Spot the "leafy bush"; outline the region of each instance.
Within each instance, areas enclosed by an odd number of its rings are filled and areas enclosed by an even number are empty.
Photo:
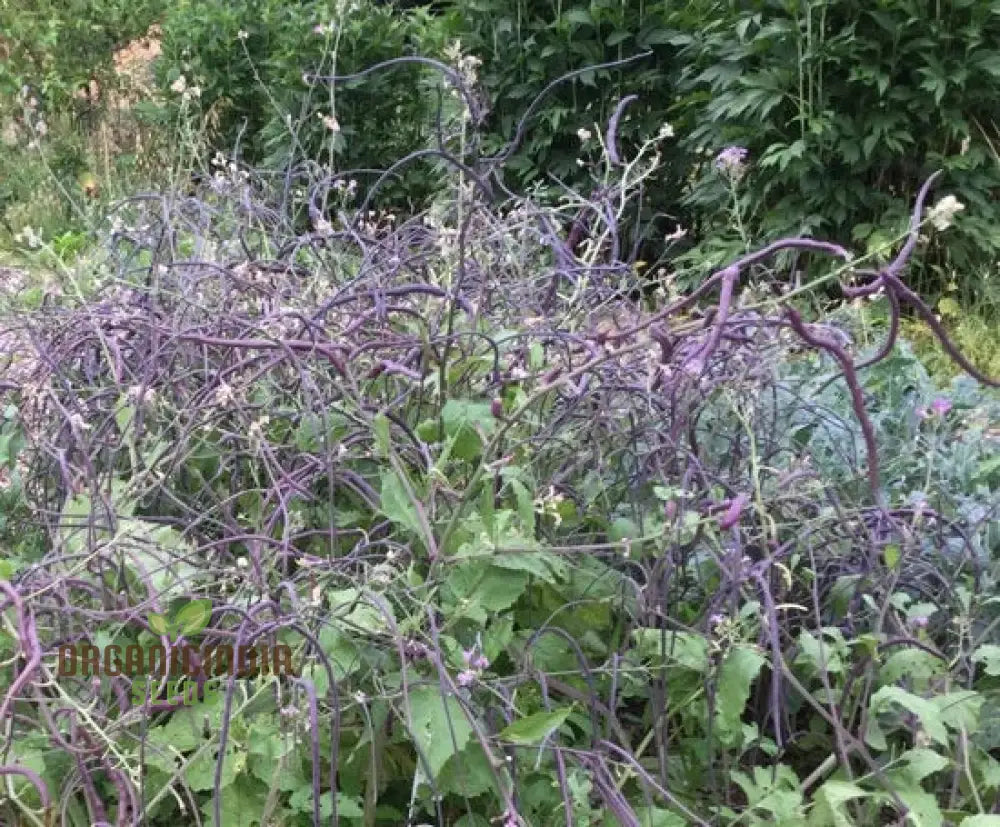
[[[360,72],[379,62],[419,51],[432,56],[443,48],[444,31],[420,8],[404,12],[368,0],[332,5],[319,0],[297,3],[250,0],[221,4],[213,0],[185,0],[171,6],[163,24],[164,55],[158,67],[165,88],[184,80],[180,90],[198,88],[202,111],[211,115],[213,148],[277,169],[284,169],[292,158],[326,164],[332,171],[367,170],[367,178],[413,150],[424,149],[434,131],[435,88],[417,66],[406,65],[392,72],[340,84],[307,81],[304,75],[339,76]],[[433,191],[439,179],[426,167],[409,167],[402,177],[389,180],[385,195],[395,203],[420,202]]]
[[[144,33],[162,12],[166,4],[161,0],[36,0],[28,4],[14,0],[1,0],[0,5],[0,100],[12,101],[24,85],[29,85],[52,113],[60,112],[71,105],[77,92],[96,77],[103,83],[111,78],[110,67],[115,48]]]
[[[1000,74],[1000,20],[990,3],[889,0],[875,4],[811,0],[796,4],[766,0],[743,7],[719,2],[705,9],[696,26],[682,26],[671,44],[679,49],[681,102],[677,105],[693,128],[679,137],[688,149],[719,149],[732,143],[748,148],[754,165],[742,193],[742,206],[752,214],[754,236],[768,238],[790,233],[815,233],[882,251],[906,220],[907,206],[921,180],[931,169],[945,169],[947,184],[968,208],[956,221],[956,234],[937,242],[928,262],[966,272],[995,260],[1000,244],[996,193],[1000,190],[1000,174],[989,151],[993,112],[991,93]],[[699,175],[687,202],[703,215],[729,199],[714,175]],[[943,287],[941,275],[923,283]]]

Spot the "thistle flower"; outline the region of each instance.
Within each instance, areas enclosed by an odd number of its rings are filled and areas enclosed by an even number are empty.
[[[952,404],[949,399],[942,397],[934,400],[931,405],[931,411],[934,415],[942,417],[946,415],[952,408]]]
[[[941,397],[934,400],[930,406],[922,406],[916,409],[916,413],[919,418],[925,420],[935,418],[943,418],[952,408],[951,400]]]

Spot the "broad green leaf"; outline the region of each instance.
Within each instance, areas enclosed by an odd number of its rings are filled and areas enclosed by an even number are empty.
[[[608,540],[613,543],[622,542],[628,540],[634,540],[642,536],[638,526],[633,520],[625,517],[619,517],[613,520],[608,530]]]
[[[878,677],[879,684],[896,684],[905,677],[910,678],[917,689],[921,690],[926,687],[932,678],[941,674],[945,671],[945,666],[941,659],[921,649],[909,648],[902,648],[893,652],[884,662],[879,670]]]
[[[922,727],[928,735],[936,742],[942,745],[947,745],[948,741],[947,731],[944,725],[940,711],[934,703],[904,690],[897,686],[884,686],[871,697],[870,704],[870,710],[874,716],[890,705],[895,704],[901,706],[919,719]]]
[[[469,400],[451,399],[441,408],[441,415],[446,434],[451,435],[457,434],[463,426],[470,426],[481,429],[484,433],[489,434],[493,432],[496,426],[496,420],[492,414],[491,404]]]
[[[979,814],[963,819],[960,823],[959,827],[1000,827],[1000,815],[984,814]]]
[[[266,806],[267,788],[255,783],[250,779],[241,776],[235,783],[226,785],[221,791],[220,809],[221,813],[221,823],[227,827],[259,827],[261,814]],[[214,804],[210,795],[201,809],[203,824],[209,825],[213,823]]]
[[[546,582],[554,584],[564,578],[567,572],[567,563],[555,553],[539,551],[540,552],[521,552],[497,553],[490,561],[494,567],[526,572],[533,575]]]
[[[972,690],[959,690],[935,696],[930,701],[938,709],[942,720],[945,725],[955,730],[964,729],[969,735],[979,730],[980,712],[986,697]]]
[[[342,793],[337,793],[337,812],[338,818],[351,819],[364,819],[364,810],[360,798]],[[292,795],[289,802],[290,806],[302,813],[313,813],[313,790],[311,784],[300,787]],[[320,799],[320,817],[325,820],[332,818],[333,812],[331,792],[321,792]]]
[[[385,414],[379,413],[374,417],[372,422],[377,454],[382,458],[388,457],[391,448],[390,433],[390,422],[388,418]]]
[[[168,619],[163,615],[155,613],[150,613],[147,617],[150,627],[155,634],[160,635],[170,635],[171,629]]]
[[[716,702],[720,729],[727,734],[737,734],[741,732],[741,718],[750,695],[751,687],[766,659],[759,651],[747,646],[735,646],[728,652],[719,672]]]
[[[496,784],[496,777],[482,746],[472,739],[464,749],[451,757],[445,764],[437,780],[437,787],[442,795],[451,793],[470,798],[495,790]]]
[[[212,610],[212,602],[208,599],[201,599],[191,601],[179,609],[174,616],[174,628],[178,634],[188,636],[196,634],[206,627],[210,619]]]
[[[115,420],[121,434],[126,435],[135,415],[135,408],[125,393],[119,397],[117,406],[115,410]]]
[[[572,711],[572,707],[565,707],[549,712],[538,712],[514,722],[501,731],[499,738],[521,745],[535,744],[545,739],[561,726]]]
[[[890,772],[886,774],[888,784],[895,794],[907,808],[907,823],[922,827],[944,827],[944,817],[935,796],[929,793],[918,784],[909,780],[903,772]],[[886,806],[895,806],[895,798],[883,791],[879,796]]]
[[[703,636],[685,632],[673,632],[652,628],[641,628],[633,632],[641,657],[663,659],[668,664],[696,671],[700,673],[708,669],[708,643]]]
[[[522,529],[528,537],[535,538],[535,514],[533,498],[525,485],[520,480],[511,479],[510,484],[515,496],[518,516],[520,520]]]
[[[1000,676],[1000,646],[991,644],[986,644],[976,649],[972,654],[971,658],[974,663],[983,663],[985,673],[989,676]]]
[[[815,804],[810,812],[809,823],[812,827],[855,827],[843,810],[843,805],[853,799],[866,797],[870,794],[852,783],[836,780],[828,780],[816,792],[814,798]]]
[[[907,763],[906,774],[915,782],[919,782],[928,776],[951,766],[951,759],[933,750],[924,748],[909,750],[900,756],[900,760]]]
[[[382,476],[381,485],[381,497],[380,506],[382,513],[394,523],[421,537],[421,528],[415,507],[407,494],[403,483],[399,476],[393,471],[385,471]]]
[[[485,622],[486,614],[499,612],[512,606],[524,592],[528,581],[527,572],[490,565],[485,568],[482,563],[471,562],[455,566],[445,582],[458,602],[457,612],[470,617],[478,617],[481,622]]]
[[[427,761],[427,768],[432,778],[436,778],[447,760],[466,746],[473,731],[459,702],[452,696],[443,697],[438,687],[424,686],[411,690],[408,700],[409,714],[409,730],[419,753]]]
[[[200,753],[187,767],[185,771],[185,777],[188,785],[195,791],[205,791],[212,790],[214,786],[214,778],[217,761],[211,748]],[[222,768],[220,788],[224,788],[232,784],[245,769],[249,755],[242,749],[228,748],[226,753]]]
[[[157,525],[139,519],[127,518],[118,520],[118,541],[124,555],[153,587],[162,599],[178,597],[189,592],[194,578],[200,570],[187,560],[193,557],[193,548],[177,529],[170,526]]]
[[[452,399],[445,404],[441,413],[447,435],[450,439],[451,454],[457,459],[472,460],[481,453],[484,438],[495,431],[496,421],[492,414],[491,406],[486,403]]]
[[[331,609],[328,619],[336,628],[361,630],[365,632],[380,633],[387,631],[388,623],[385,612],[392,616],[393,612],[390,605],[383,603],[383,609],[378,608],[360,589],[346,589],[327,592],[327,599]],[[326,641],[321,632],[321,643]]]
[[[686,827],[689,823],[685,818],[678,814],[665,809],[654,807],[639,807],[635,809],[635,813],[638,820],[639,827]]]

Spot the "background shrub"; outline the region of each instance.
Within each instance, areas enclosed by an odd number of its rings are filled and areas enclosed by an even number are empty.
[[[335,4],[314,0],[294,4],[275,0],[240,0],[222,5],[214,0],[186,0],[169,8],[164,23],[164,55],[159,68],[164,87],[175,83],[180,76],[200,89],[200,104],[213,128],[211,146],[274,169],[284,169],[293,157],[327,164],[332,170],[381,170],[410,152],[426,147],[432,131],[437,100],[425,69],[411,65],[343,84],[306,83],[303,74],[346,75],[364,70],[379,62],[418,52],[431,56],[442,51],[444,38],[442,26],[423,9],[402,10],[368,1]],[[437,180],[427,164],[407,169],[387,185],[385,195],[396,202],[420,201],[432,191]],[[335,130],[323,117],[336,119]]]
[[[904,228],[910,199],[928,172],[944,168],[946,186],[968,207],[945,242],[935,239],[927,263],[966,272],[978,263],[993,261],[1000,246],[1000,217],[996,196],[1000,189],[1000,174],[991,156],[989,136],[995,133],[994,91],[1000,74],[1000,18],[991,4],[955,1],[885,0],[874,5],[850,0],[835,2],[766,0],[738,6],[720,2],[705,8],[697,26],[686,28],[671,44],[679,48],[681,108],[692,128],[679,137],[690,150],[736,144],[748,147],[754,165],[743,196],[761,238],[806,231],[879,250],[893,240],[893,227]],[[703,215],[728,197],[712,175],[699,175],[685,201]]]

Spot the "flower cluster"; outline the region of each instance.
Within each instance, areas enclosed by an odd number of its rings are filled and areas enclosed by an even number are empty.
[[[746,148],[738,146],[730,146],[720,152],[716,157],[714,163],[715,169],[735,181],[740,179],[746,171],[746,160],[749,152]]]
[[[456,676],[456,682],[463,687],[467,687],[473,684],[481,675],[483,670],[489,667],[490,662],[482,653],[477,651],[477,646],[469,650],[463,650],[462,658],[466,668]]]
[[[185,75],[181,74],[170,86],[170,90],[175,93],[181,95],[183,101],[186,102],[201,97],[201,88],[197,85],[193,85],[189,86]]]
[[[950,227],[956,214],[965,209],[965,205],[959,201],[954,195],[947,195],[940,199],[936,204],[932,206],[928,212],[928,218],[938,231],[943,231]]]

